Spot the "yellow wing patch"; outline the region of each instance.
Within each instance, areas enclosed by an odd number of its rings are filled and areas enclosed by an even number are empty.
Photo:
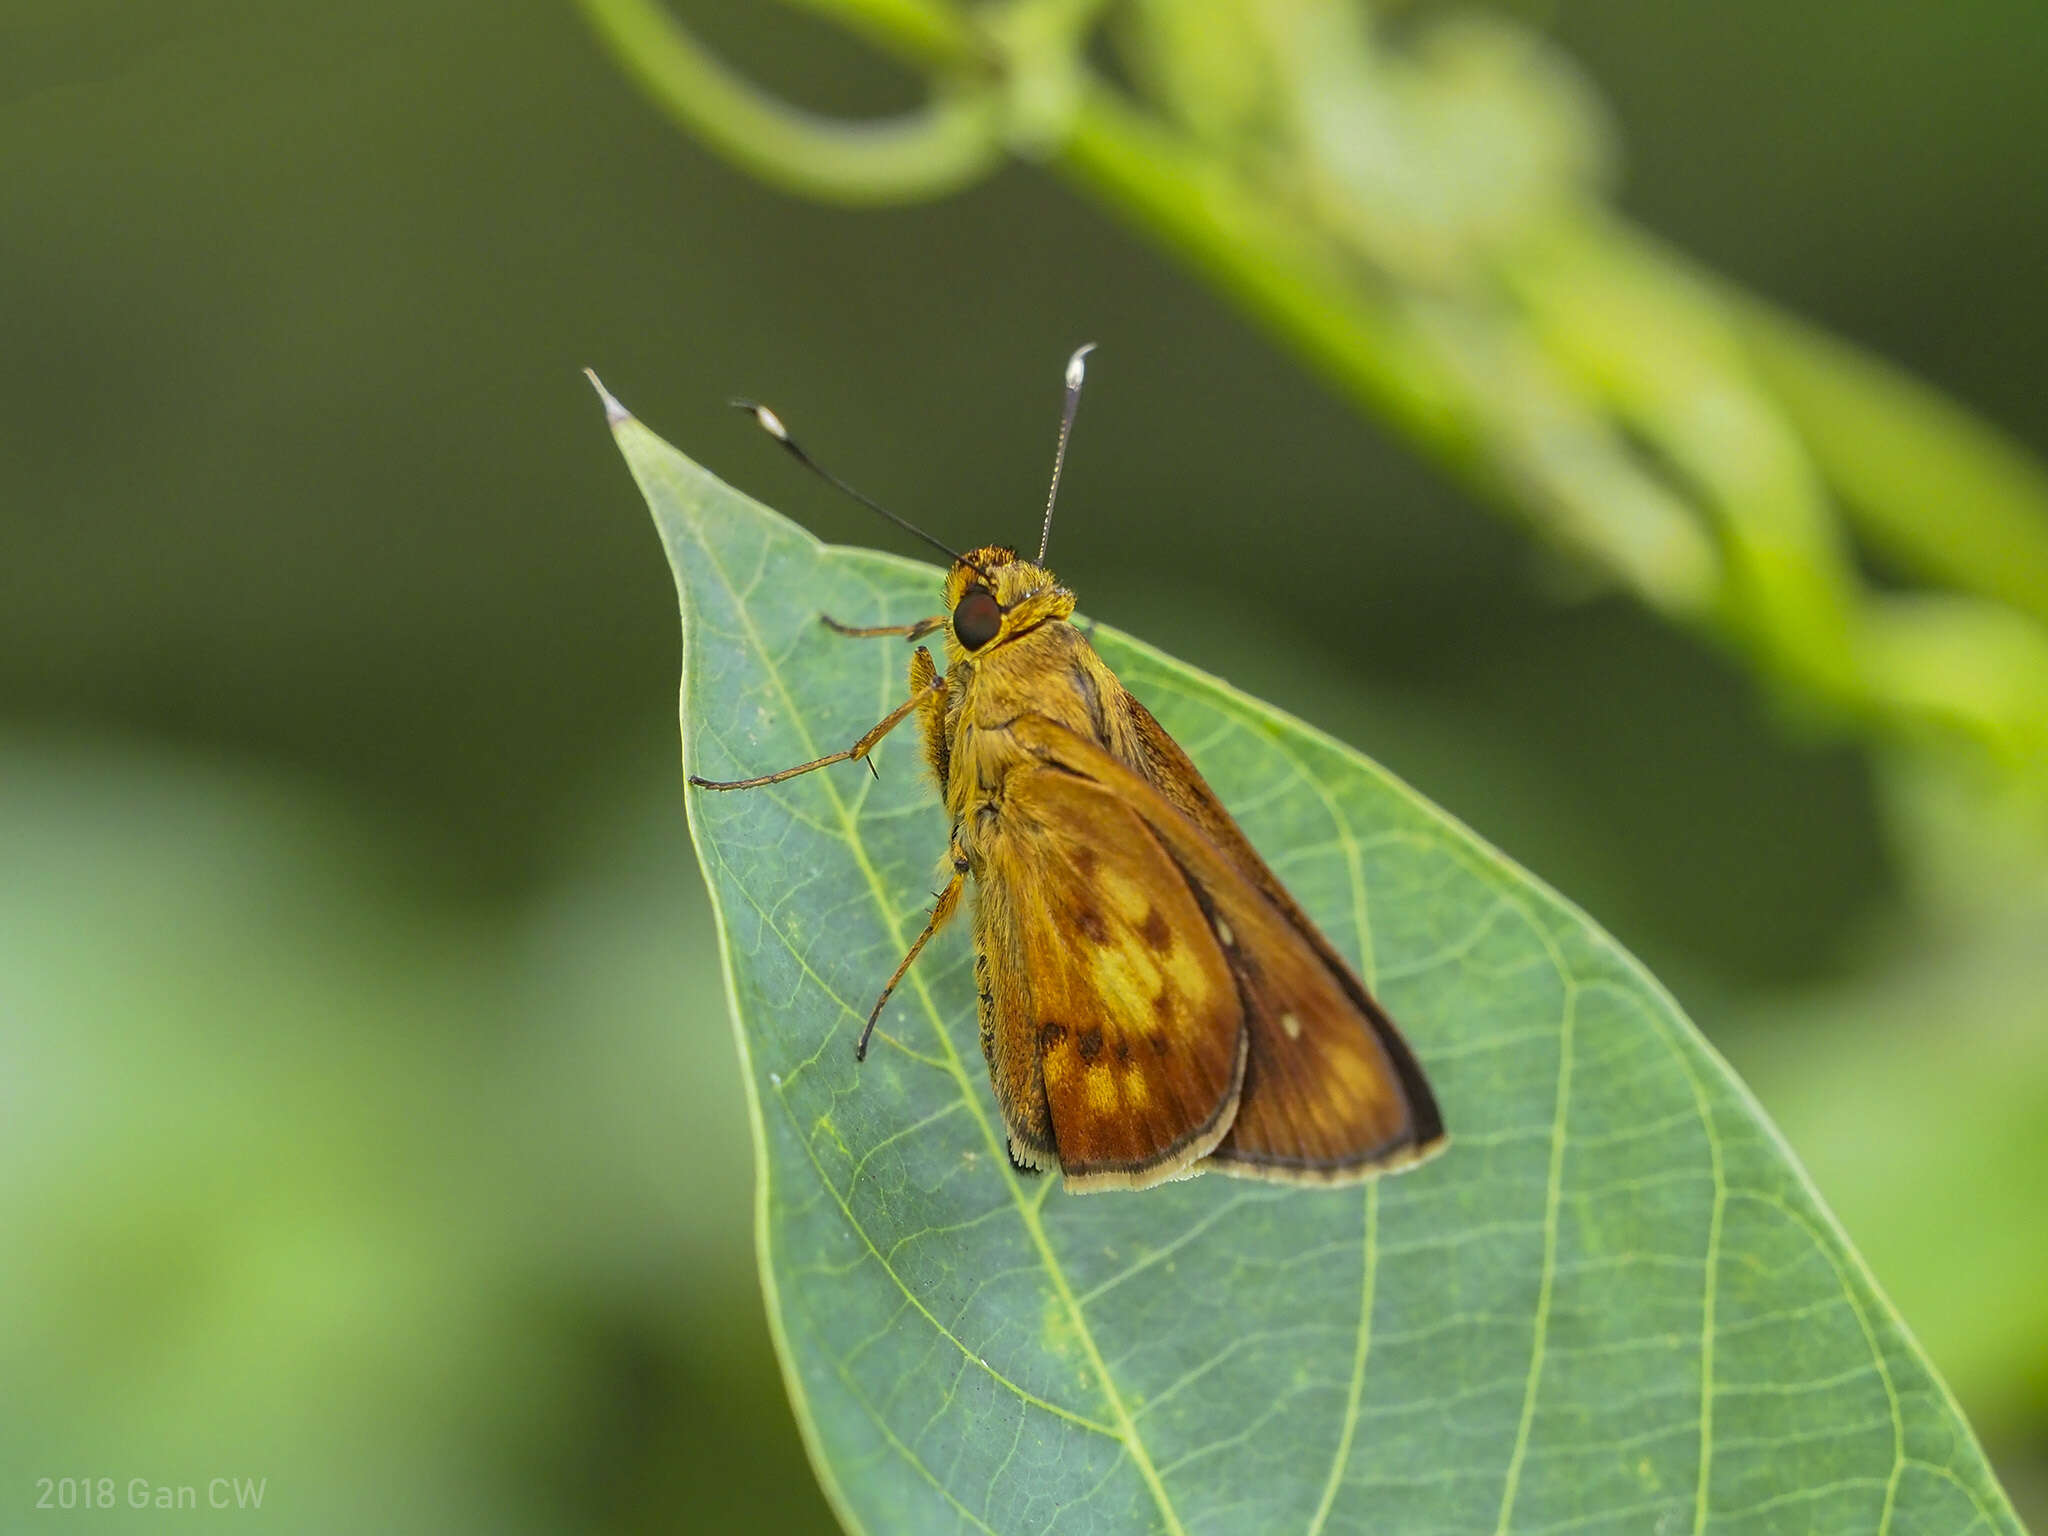
[[[986,840],[977,889],[983,940],[1021,961],[992,995],[990,1057],[997,1081],[1017,1083],[1021,1109],[1030,1109],[1027,1063],[1035,1067],[1051,1141],[1066,1179],[1077,1187],[1142,1186],[1185,1175],[1223,1137],[1235,1113],[1247,1048],[1239,989],[1185,878],[1139,814],[1097,783],[1052,767],[1029,763],[1007,776],[999,821]],[[1027,1116],[1010,1115],[1013,1136],[1030,1147],[1035,1130]]]

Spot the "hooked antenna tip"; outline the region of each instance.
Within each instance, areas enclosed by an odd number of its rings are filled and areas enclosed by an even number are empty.
[[[1085,376],[1085,359],[1096,347],[1095,343],[1089,342],[1076,349],[1070,357],[1067,365],[1065,377],[1066,386],[1069,390],[1078,389],[1081,385]]]
[[[729,402],[735,409],[751,414],[762,428],[778,441],[786,444],[790,443],[790,435],[779,417],[772,409],[760,403],[744,399],[734,399]]]

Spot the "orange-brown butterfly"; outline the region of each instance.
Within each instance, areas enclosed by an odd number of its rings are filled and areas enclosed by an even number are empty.
[[[950,876],[922,932],[880,995],[855,1048],[862,1059],[885,1003],[928,940],[954,913],[971,876],[981,1039],[1017,1166],[1030,1171],[1059,1167],[1070,1190],[1146,1187],[1206,1170],[1306,1184],[1338,1184],[1415,1163],[1445,1145],[1442,1117],[1421,1066],[1384,1011],[1262,860],[1180,747],[1117,679],[1072,621],[1076,599],[1042,564],[1089,346],[1073,354],[1039,554],[1032,562],[999,545],[958,553],[865,497],[813,462],[768,408],[739,401],[804,466],[950,556],[942,614],[909,625],[856,628],[825,619],[841,635],[922,637],[943,631],[947,671],[920,645],[909,664],[910,697],[847,750],[753,779],[690,782],[705,790],[763,786],[867,754],[913,714],[950,821]]]

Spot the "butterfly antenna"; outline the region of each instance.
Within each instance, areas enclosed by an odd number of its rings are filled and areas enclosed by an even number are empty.
[[[1037,562],[1043,563],[1048,545],[1053,511],[1070,436],[1085,376],[1085,359],[1096,348],[1092,341],[1076,349],[1068,361],[1065,374],[1065,398],[1052,479],[1046,506]]]
[[[735,399],[729,402],[734,408],[751,414],[759,425],[798,462],[811,472],[843,493],[944,554],[957,563],[963,563],[980,573],[981,568],[962,554],[858,490],[816,462],[793,438],[777,414],[765,405],[745,399]]]

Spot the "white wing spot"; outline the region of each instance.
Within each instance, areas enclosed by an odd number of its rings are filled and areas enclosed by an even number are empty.
[[[1302,1031],[1302,1025],[1297,1016],[1290,1012],[1282,1015],[1280,1021],[1282,1028],[1290,1040],[1299,1038]]]
[[[1216,935],[1221,943],[1227,946],[1234,945],[1235,940],[1234,933],[1228,923],[1219,917],[1214,921],[1214,928]]]

